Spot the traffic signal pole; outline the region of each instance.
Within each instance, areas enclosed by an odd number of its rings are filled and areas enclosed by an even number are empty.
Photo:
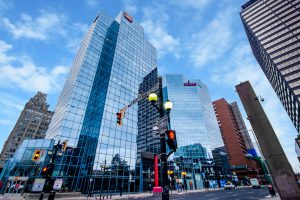
[[[161,161],[161,165],[162,189],[163,189],[162,196],[162,200],[169,200],[169,191],[168,186],[169,188],[168,172],[167,156],[166,145],[165,131],[161,131],[160,136],[160,143],[161,153],[160,157]],[[160,118],[162,118],[164,115],[163,102],[162,80],[163,79],[159,78],[159,87],[160,97],[160,101],[159,105],[158,110],[160,114]],[[169,127],[169,113],[167,113],[168,117],[168,129]],[[155,104],[151,104],[154,105],[155,107]]]
[[[166,133],[162,132],[160,134],[160,138],[161,156],[161,161],[162,175],[161,173],[162,179],[162,186],[163,190],[162,195],[162,200],[169,200],[169,191],[168,186],[169,188],[168,179],[168,173],[167,175],[168,167],[167,162],[166,145],[166,141],[165,134]]]
[[[162,93],[163,95],[162,86],[162,80],[163,79],[159,78],[159,84],[157,84],[148,91],[146,93],[140,94],[139,93],[139,97],[130,102],[130,103],[123,108],[117,113],[116,112],[117,118],[117,123],[120,127],[122,124],[122,119],[126,110],[126,109],[142,100],[148,96],[149,100],[155,108],[156,108],[160,115],[161,120],[164,116],[164,108],[166,112],[168,119],[168,129],[170,128],[169,125],[170,121],[169,117],[169,113],[172,108],[172,104],[168,99],[165,103],[165,108],[164,107],[162,101],[163,103]],[[163,188],[162,195],[162,200],[169,200],[169,189],[168,168],[167,159],[170,154],[176,151],[177,146],[175,130],[173,133],[174,138],[170,141],[168,142],[172,142],[175,143],[171,145],[171,151],[167,156],[166,141],[166,134],[163,130],[160,133],[160,146],[161,154],[160,152],[161,168],[161,174],[162,190]],[[159,105],[154,104],[158,101],[157,95],[151,96],[158,89],[159,89],[160,97]]]

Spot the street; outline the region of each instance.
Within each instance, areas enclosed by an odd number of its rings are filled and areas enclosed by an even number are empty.
[[[277,196],[276,198],[271,198],[267,189],[267,188],[258,189],[244,188],[238,188],[240,189],[232,190],[217,190],[213,191],[213,190],[207,192],[187,193],[187,194],[183,192],[184,193],[176,194],[178,193],[173,191],[174,195],[170,195],[170,200],[182,200],[186,199],[191,200],[196,200],[203,199],[216,200],[220,199],[224,200],[228,199],[233,200],[243,200],[264,199],[271,199],[275,200],[281,199]],[[161,198],[157,197],[141,197],[137,199],[149,200],[161,200]],[[132,199],[136,199],[138,198],[129,198]]]
[[[192,190],[193,191],[183,192],[178,194],[177,191],[173,191],[173,194],[170,194],[170,200],[182,200],[186,199],[191,200],[207,199],[212,200],[224,200],[228,199],[233,200],[258,200],[265,199],[280,200],[279,196],[273,198],[269,196],[268,188],[256,189],[252,189],[248,187],[246,188],[239,188],[235,190],[223,190],[225,189],[217,190],[211,190],[207,192],[202,190],[198,191]],[[111,199],[119,200],[123,199],[130,200],[136,199],[147,200],[161,200],[161,197],[155,197],[148,193],[140,193],[138,194],[134,194],[126,195],[126,194],[121,197],[118,195],[113,195]],[[20,200],[25,199],[19,194],[7,194],[4,196],[0,195],[0,200],[15,200],[19,199]],[[87,199],[94,200],[99,198],[92,197],[88,198],[85,196],[77,196],[76,199]],[[57,198],[55,199],[67,200],[71,200],[75,197],[66,197],[64,198]]]

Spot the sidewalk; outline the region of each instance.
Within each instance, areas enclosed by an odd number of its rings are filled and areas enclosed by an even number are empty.
[[[7,194],[3,195],[0,195],[0,200],[24,200],[24,198],[19,194]]]
[[[121,195],[123,196],[116,195],[112,195],[112,197],[109,196],[108,199],[117,200],[137,199],[140,198],[153,197],[153,193],[150,194],[149,192],[145,193],[145,192],[143,193],[127,194]],[[177,195],[193,193],[205,192],[205,189],[198,189],[196,190],[191,190],[185,191],[178,193],[177,190],[170,191],[170,197],[173,196],[177,196]],[[99,195],[95,195],[94,197],[88,197],[88,199],[85,195],[85,197],[81,196],[82,197],[78,197],[75,199],[85,199],[94,200],[98,199],[99,200]],[[73,198],[62,198],[65,200],[70,200]],[[223,188],[217,188],[214,190],[223,190]],[[210,191],[213,191],[214,189],[210,188],[209,192]],[[105,199],[107,199],[107,196],[105,196]],[[102,198],[103,200],[103,195]]]

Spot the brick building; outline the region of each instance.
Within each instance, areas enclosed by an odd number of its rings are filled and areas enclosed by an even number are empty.
[[[228,156],[231,170],[239,176],[240,178],[246,176],[256,176],[259,169],[257,165],[256,161],[252,160],[247,157],[248,150],[246,147],[244,139],[242,134],[245,130],[240,130],[232,106],[223,98],[213,102],[214,109],[216,114],[223,141],[228,152]]]

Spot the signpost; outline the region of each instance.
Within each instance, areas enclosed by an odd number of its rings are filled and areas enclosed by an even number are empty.
[[[41,192],[43,189],[45,182],[46,179],[42,179],[38,178],[39,179],[35,179],[33,185],[32,190],[30,191],[37,192]]]
[[[63,180],[64,179],[56,179],[54,183],[53,188],[55,190],[60,190],[62,186]]]

